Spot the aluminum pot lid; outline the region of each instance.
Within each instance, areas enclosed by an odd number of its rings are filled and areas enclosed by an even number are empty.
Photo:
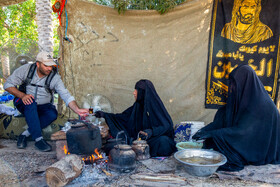
[[[147,144],[147,141],[145,140],[137,140],[133,141],[134,146],[135,145],[140,144]]]
[[[127,150],[131,149],[131,146],[126,144],[119,144],[114,146],[116,149]]]
[[[123,140],[121,139],[123,138],[120,138],[116,139],[108,139],[107,142],[110,143],[115,143]]]

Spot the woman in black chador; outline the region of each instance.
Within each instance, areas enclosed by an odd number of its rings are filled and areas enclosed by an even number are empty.
[[[195,139],[205,139],[204,148],[208,149],[212,148],[220,152],[226,156],[228,160],[227,163],[219,168],[220,170],[233,171],[242,170],[245,165],[255,165],[276,164],[280,164],[280,117],[279,112],[253,69],[247,65],[242,65],[232,71],[229,76],[230,83],[227,104],[221,108],[219,108],[215,116],[214,121],[197,132],[193,137]]]
[[[129,142],[136,139],[139,131],[141,135],[146,135],[147,139],[150,149],[150,154],[152,157],[157,156],[168,156],[172,154],[176,149],[174,140],[174,136],[173,123],[171,118],[158,95],[151,81],[147,80],[141,80],[136,83],[135,87],[134,96],[136,100],[134,104],[123,112],[119,114],[106,113],[99,111],[94,114],[97,118],[104,117],[109,128],[112,136],[115,138],[118,132],[124,130],[128,138]]]

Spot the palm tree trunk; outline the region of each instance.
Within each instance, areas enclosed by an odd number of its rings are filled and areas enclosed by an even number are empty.
[[[39,42],[38,43],[39,47],[39,51],[42,51],[53,52],[53,33],[52,18],[52,14],[51,1],[49,0],[36,0],[36,10],[37,16],[36,14],[38,29],[38,38]]]
[[[9,75],[10,77],[10,72],[9,59],[9,55],[7,51],[7,54],[3,55],[1,55],[2,68],[3,74],[3,78],[4,78],[6,79]]]

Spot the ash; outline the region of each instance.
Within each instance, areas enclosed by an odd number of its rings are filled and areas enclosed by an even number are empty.
[[[116,174],[112,174],[109,170],[107,162],[108,158],[105,153],[101,153],[102,158],[97,160],[96,159],[94,163],[84,165],[84,167],[80,176],[79,176],[68,184],[67,187],[77,187],[93,185],[103,185],[109,182],[109,175],[110,177],[111,178],[115,178],[110,176],[112,176]]]
[[[83,170],[80,176],[75,179],[68,184],[67,186],[72,187],[82,186],[94,184],[100,183],[104,183],[104,181],[107,177],[105,173],[103,173],[103,171],[95,164],[91,164],[93,165],[85,165]]]

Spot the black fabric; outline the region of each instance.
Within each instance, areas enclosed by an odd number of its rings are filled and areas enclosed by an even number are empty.
[[[100,111],[96,111],[95,113],[95,117],[99,118],[103,118],[104,116],[104,112]]]
[[[280,63],[279,57],[280,25],[280,5],[279,0],[213,0],[213,8],[211,25],[210,26],[207,71],[205,86],[205,108],[218,108],[225,105],[228,96],[227,87],[229,86],[227,81],[232,70],[238,66],[245,64],[250,65],[256,72],[271,98],[276,102],[278,91],[278,74]]]
[[[221,170],[225,170],[234,171],[243,169],[245,165],[253,165],[276,164],[280,164],[280,143],[280,117],[279,112],[275,105],[269,96],[263,85],[252,68],[246,64],[235,68],[230,75],[229,92],[227,104],[218,110],[216,114],[213,122],[201,129],[204,132],[209,133],[212,138],[207,138],[204,143],[204,148],[217,150],[227,157],[228,161],[225,165],[218,168]]]
[[[174,140],[174,136],[173,123],[171,118],[158,95],[151,81],[147,80],[141,80],[136,83],[135,87],[137,90],[137,98],[135,103],[130,107],[120,114],[104,113],[104,117],[109,127],[112,136],[115,137],[119,131],[124,130],[127,136],[130,143],[137,138],[139,131],[143,131],[147,129],[151,129],[151,136],[149,140],[148,138],[148,143],[150,146],[150,152],[151,156],[166,156],[172,154],[176,149]],[[161,153],[159,145],[161,145],[162,141],[165,142],[165,154]],[[166,138],[159,138],[162,136],[166,136]],[[150,145],[151,142],[156,145]]]

